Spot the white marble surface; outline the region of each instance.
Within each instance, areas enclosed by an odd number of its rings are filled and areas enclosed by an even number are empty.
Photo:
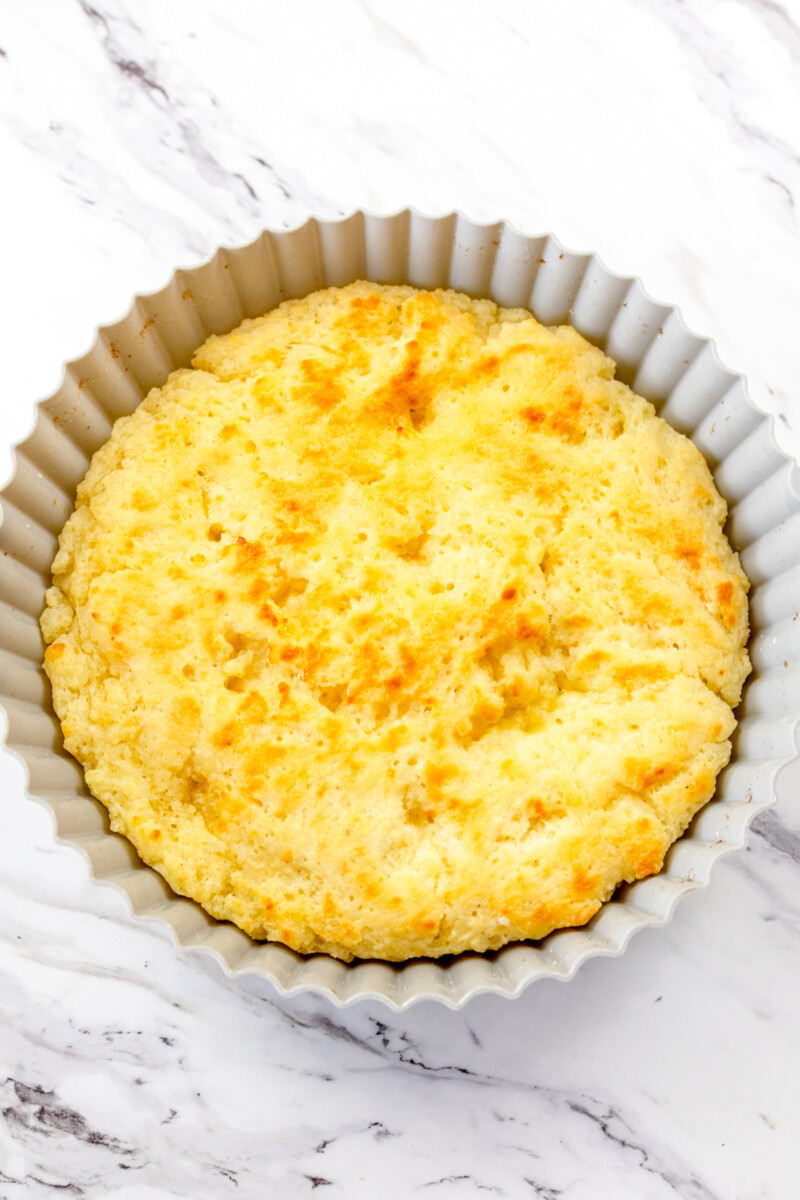
[[[0,134],[3,247],[0,478],[10,471],[8,447],[30,429],[34,402],[57,385],[61,362],[85,350],[94,324],[120,315],[133,293],[162,285],[174,265],[195,262],[219,243],[246,240],[259,229],[365,206],[386,212],[410,203],[432,213],[458,207],[477,219],[511,218],[528,232],[555,231],[570,247],[598,250],[614,270],[639,273],[654,296],[678,304],[691,327],[716,337],[722,358],[748,375],[756,402],[776,413],[784,446],[800,449],[798,318],[800,314],[800,3],[796,0],[571,0],[263,2],[256,0],[7,0],[0,12]],[[800,1060],[800,770],[780,808],[757,819],[746,851],[723,861],[710,888],[684,901],[670,927],[640,933],[621,960],[594,959],[567,985],[540,982],[514,1002],[483,997],[458,1014],[426,1003],[398,1017],[375,1003],[340,1012],[320,998],[281,1000],[266,982],[230,982],[207,960],[175,950],[165,932],[130,921],[116,892],[93,884],[79,855],[55,844],[48,815],[24,798],[21,768],[6,754],[0,760],[0,1194],[3,1200],[59,1196],[152,1200],[326,1196],[494,1196],[576,1200],[790,1200],[800,1194],[797,1082]]]

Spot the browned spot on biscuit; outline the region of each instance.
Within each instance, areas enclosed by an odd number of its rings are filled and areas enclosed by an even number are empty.
[[[516,627],[516,636],[523,641],[530,641],[535,644],[542,645],[546,639],[547,631],[524,616],[518,619]]]
[[[636,865],[636,878],[644,878],[655,873],[660,870],[663,862],[663,853],[660,846],[654,845],[642,853]]]
[[[727,627],[732,630],[736,627],[738,617],[737,606],[734,602],[734,596],[735,592],[733,580],[727,580],[718,584],[716,590],[717,599],[722,611],[722,617]]]
[[[270,585],[264,577],[257,577],[252,583],[248,590],[248,597],[252,602],[257,603],[270,593]]]
[[[597,889],[599,881],[597,875],[577,865],[572,872],[572,876],[573,888],[576,895],[581,898],[588,896]]]
[[[227,748],[233,745],[237,739],[240,731],[238,724],[234,721],[230,721],[221,727],[217,732],[213,734],[211,740],[213,745],[217,748]]]
[[[265,549],[261,541],[248,541],[244,536],[237,536],[233,547],[236,557],[236,569],[244,573],[254,571],[265,558]]]
[[[487,374],[489,375],[496,374],[501,360],[495,355],[491,355],[479,362],[475,370],[480,374]]]
[[[340,368],[330,368],[318,360],[306,359],[301,361],[300,368],[305,382],[297,388],[299,394],[310,399],[321,409],[327,411],[340,403],[344,396],[344,390],[339,378],[341,372]]]
[[[156,506],[156,498],[145,489],[141,487],[137,487],[133,492],[131,499],[131,506],[138,511],[142,512],[153,510]]]
[[[670,677],[670,671],[664,666],[660,664],[643,663],[623,666],[615,669],[613,673],[616,680],[624,686],[628,686],[662,681]]]
[[[424,781],[430,798],[434,801],[443,799],[445,795],[444,785],[459,775],[459,769],[451,762],[431,759],[427,762],[424,772]]]
[[[582,418],[584,403],[582,396],[572,385],[567,385],[564,389],[560,402],[546,407],[538,405],[526,406],[519,412],[523,419],[535,430],[553,435],[561,440],[575,444],[584,440],[586,432]]]
[[[269,707],[266,701],[262,695],[254,690],[250,690],[239,703],[239,710],[244,718],[252,722],[261,722],[266,719],[269,713]]]
[[[702,551],[694,545],[685,543],[679,543],[675,549],[676,557],[687,564],[694,572],[699,569],[702,558]]]

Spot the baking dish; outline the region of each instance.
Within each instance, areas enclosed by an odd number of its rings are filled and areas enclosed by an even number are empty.
[[[638,281],[612,274],[595,255],[569,252],[551,235],[528,237],[504,222],[481,226],[458,214],[430,218],[407,209],[390,217],[357,212],[340,221],[310,220],[294,230],[266,231],[246,246],[221,249],[199,267],[179,269],[161,291],[137,297],[124,318],[98,330],[91,350],[67,366],[58,392],[40,404],[35,430],[17,450],[14,475],[4,493],[0,573],[2,702],[9,718],[8,744],[27,764],[30,795],[52,809],[58,835],[87,854],[95,877],[124,891],[137,918],[166,921],[182,946],[216,955],[230,973],[259,972],[285,995],[304,990],[320,991],[342,1006],[364,998],[379,999],[398,1010],[425,998],[457,1007],[481,991],[513,996],[539,977],[568,979],[592,955],[622,953],[634,931],[668,921],[680,896],[707,884],[714,861],[743,844],[751,816],[775,802],[781,766],[797,754],[796,729],[800,700],[800,623],[795,618],[800,585],[800,473],[775,443],[770,419],[752,404],[743,379],[721,365],[710,342],[688,331],[675,309],[652,300]],[[703,450],[730,510],[728,534],[753,584],[751,602],[753,675],[742,700],[732,762],[720,778],[715,797],[670,851],[661,874],[621,888],[586,927],[555,932],[539,942],[509,945],[498,952],[403,963],[341,962],[323,955],[300,956],[282,945],[255,943],[237,928],[214,920],[192,901],[175,895],[156,872],[142,864],[127,841],[109,831],[105,809],[88,794],[80,767],[63,751],[43,672],[38,621],[58,533],[71,510],[75,488],[118,416],[128,413],[176,367],[188,365],[193,352],[211,333],[222,333],[289,298],[359,278],[431,288],[443,286],[530,310],[547,325],[569,322],[616,360],[618,373]]]

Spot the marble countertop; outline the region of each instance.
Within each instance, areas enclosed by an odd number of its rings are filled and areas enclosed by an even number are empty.
[[[45,0],[4,5],[0,25],[0,151],[3,163],[3,385],[0,391],[0,479],[10,473],[10,446],[30,430],[34,402],[57,386],[62,361],[85,351],[94,325],[123,313],[133,293],[161,286],[174,265],[195,263],[220,243],[245,241],[262,228],[367,207],[384,212],[411,204],[431,213],[459,208],[475,219],[510,218],[527,232],[554,231],[569,247],[597,250],[613,270],[640,275],[653,296],[679,305],[690,326],[715,338],[723,361],[747,374],[756,403],[776,414],[783,446],[800,451],[800,339],[800,3],[796,0],[565,0],[276,2],[252,0]],[[800,1193],[797,1081],[800,1064],[800,770],[782,805],[754,822],[747,849],[721,863],[710,887],[683,901],[669,927],[640,933],[621,959],[592,959],[569,984],[537,983],[515,1002],[484,996],[457,1013],[424,1003],[399,1016],[374,1002],[343,1011],[314,996],[284,1000],[257,978],[232,983],[211,960],[175,949],[166,931],[131,921],[117,892],[92,883],[82,857],[55,842],[48,814],[25,798],[20,765],[0,756],[0,1197],[4,1200],[60,1196],[152,1200],[326,1196],[493,1196],[573,1200],[791,1200]]]

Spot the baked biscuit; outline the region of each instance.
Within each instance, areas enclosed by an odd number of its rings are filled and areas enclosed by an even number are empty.
[[[115,429],[92,463],[62,534],[43,620],[48,670],[67,748],[85,767],[87,783],[145,860],[215,916],[301,951],[397,960],[493,947],[587,922],[619,884],[659,871],[666,850],[712,793],[729,754],[735,704],[748,671],[746,579],[721,530],[727,512],[700,452],[614,377],[614,364],[569,327],[546,328],[526,313],[454,293],[360,283],[294,300],[207,343]]]

